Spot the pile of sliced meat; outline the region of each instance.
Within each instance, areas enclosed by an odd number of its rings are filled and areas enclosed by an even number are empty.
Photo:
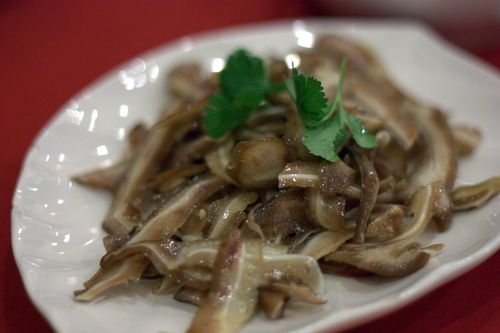
[[[323,273],[358,276],[375,275],[390,277],[405,276],[421,268],[443,248],[442,244],[419,244],[418,237],[430,223],[436,223],[440,231],[448,230],[454,212],[479,207],[500,191],[500,177],[494,177],[480,184],[454,189],[458,157],[471,154],[480,141],[480,131],[465,125],[450,126],[444,112],[421,104],[409,97],[395,86],[376,57],[362,45],[334,36],[322,36],[311,50],[297,52],[301,71],[321,79],[327,95],[335,96],[339,76],[338,69],[343,57],[349,58],[343,98],[346,110],[358,116],[377,139],[378,147],[371,150],[362,149],[348,136],[338,153],[342,161],[332,163],[311,154],[302,143],[303,124],[290,97],[284,93],[269,98],[269,107],[255,112],[242,126],[218,139],[209,138],[203,125],[203,113],[209,95],[217,89],[218,75],[204,76],[196,64],[180,65],[169,74],[169,89],[172,101],[156,124],[150,127],[138,124],[130,131],[128,152],[116,165],[73,177],[81,184],[109,190],[115,198],[102,226],[110,234],[103,239],[106,253],[101,259],[100,268],[75,295],[77,301],[92,301],[116,285],[147,278],[157,280],[152,292],[174,295],[175,299],[197,305],[198,309],[188,332],[236,332],[261,308],[269,319],[280,319],[288,302],[299,301],[314,304],[325,303]],[[270,59],[268,65],[271,79],[278,82],[289,75],[289,70],[282,60]]]

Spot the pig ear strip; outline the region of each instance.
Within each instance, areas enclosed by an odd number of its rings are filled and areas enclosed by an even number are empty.
[[[122,159],[112,166],[76,175],[73,179],[82,185],[109,190],[115,198],[102,226],[110,234],[104,238],[105,253],[100,262],[100,268],[75,294],[75,301],[89,302],[103,296],[112,286],[156,279],[153,292],[159,294],[172,294],[176,300],[199,306],[188,332],[236,332],[261,309],[270,321],[286,317],[285,309],[290,302],[325,303],[323,274],[342,274],[360,278],[367,275],[401,277],[419,270],[443,248],[442,244],[420,244],[417,239],[430,223],[436,223],[441,232],[451,227],[453,214],[483,206],[500,191],[500,177],[493,177],[478,184],[454,188],[458,157],[472,154],[482,138],[478,129],[462,125],[451,126],[442,112],[419,103],[407,96],[389,79],[378,59],[365,46],[329,34],[320,38],[313,49],[297,53],[301,58],[299,70],[321,79],[326,92],[335,91],[338,64],[347,56],[350,66],[345,78],[343,103],[346,112],[356,115],[364,126],[375,134],[379,146],[370,150],[360,148],[349,133],[337,153],[341,160],[333,163],[311,154],[302,142],[304,126],[298,112],[289,96],[283,93],[271,96],[237,128],[216,139],[209,136],[203,122],[205,109],[218,87],[218,76],[204,78],[199,65],[187,64],[174,68],[168,78],[171,101],[156,124],[149,128],[139,123],[130,131],[127,149]],[[289,75],[286,65],[275,59],[268,62],[271,80],[281,80]]]

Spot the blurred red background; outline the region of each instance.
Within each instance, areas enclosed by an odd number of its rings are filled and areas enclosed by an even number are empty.
[[[10,243],[10,203],[24,154],[38,131],[65,101],[106,71],[139,53],[183,35],[240,24],[278,19],[319,16],[325,16],[325,8],[314,2],[282,0],[258,1],[159,1],[139,1],[123,0],[119,2],[93,0],[81,1],[55,1],[1,0],[0,8],[0,120],[3,155],[0,161],[1,207],[1,219],[5,225],[5,232],[0,233],[0,332],[51,332],[50,328],[28,299],[13,259]],[[392,314],[355,329],[349,332],[447,332],[500,332],[500,252],[472,271],[436,290],[420,300]],[[479,57],[500,69],[500,47],[474,50]]]

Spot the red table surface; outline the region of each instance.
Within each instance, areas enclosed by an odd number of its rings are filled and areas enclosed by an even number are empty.
[[[25,291],[13,258],[10,237],[10,222],[11,199],[25,152],[40,129],[64,102],[107,70],[139,53],[183,35],[240,24],[277,19],[319,16],[321,11],[306,1],[277,0],[265,1],[189,1],[136,1],[124,0],[117,2],[97,0],[77,1],[56,1],[0,0],[0,134],[2,138],[1,178],[1,217],[6,229],[0,236],[0,332],[52,332],[51,328],[31,303]],[[348,332],[398,332],[402,333],[427,332],[453,333],[458,332],[500,332],[500,254],[498,252],[478,267],[404,308],[384,317],[358,327]],[[500,48],[480,52],[479,56],[500,68]]]

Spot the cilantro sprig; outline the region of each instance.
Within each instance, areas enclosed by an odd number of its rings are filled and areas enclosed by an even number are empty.
[[[303,142],[307,149],[313,154],[321,157],[332,162],[337,162],[340,158],[336,153],[348,136],[347,127],[350,131],[356,143],[363,148],[375,148],[377,145],[375,138],[363,125],[359,118],[347,112],[343,106],[342,95],[342,87],[348,59],[344,58],[341,63],[339,80],[336,95],[333,102],[328,103],[322,86],[320,81],[311,76],[300,74],[294,67],[292,70],[292,80],[285,80],[285,85],[290,95],[294,101],[301,117],[304,123]]]
[[[374,136],[366,130],[359,118],[345,110],[342,99],[342,88],[347,64],[347,60],[343,59],[340,69],[340,73],[336,95],[333,101],[328,102],[323,88],[320,81],[311,76],[299,73],[296,68],[292,68],[292,78],[283,82],[285,86],[296,105],[300,116],[304,124],[303,143],[310,152],[332,162],[336,162],[340,159],[337,152],[347,138],[350,132],[356,143],[363,148],[375,148],[377,144]],[[267,105],[265,100],[270,96],[280,91],[282,87],[271,82],[267,77],[266,69],[262,60],[244,49],[238,49],[228,57],[227,63],[220,75],[219,91],[208,98],[208,105],[205,109],[204,122],[208,133],[212,138],[217,138],[234,129],[248,118],[252,112]]]
[[[264,64],[262,60],[244,49],[238,49],[228,57],[227,63],[220,75],[220,91],[209,97],[208,105],[205,109],[204,122],[208,132],[211,137],[216,138],[233,129],[246,120],[252,112],[265,104],[265,98],[276,90],[275,85],[268,80]]]

